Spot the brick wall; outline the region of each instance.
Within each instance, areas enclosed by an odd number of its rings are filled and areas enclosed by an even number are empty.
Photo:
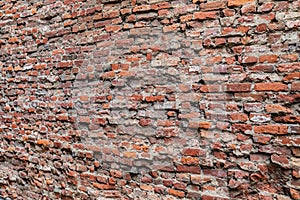
[[[243,199],[300,199],[300,64],[299,60],[300,44],[300,1],[244,0],[213,1],[197,0],[166,1],[162,0],[64,0],[23,1],[5,0],[0,3],[0,196],[15,199],[192,199],[212,200]]]

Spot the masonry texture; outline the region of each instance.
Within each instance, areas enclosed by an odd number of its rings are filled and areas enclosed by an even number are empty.
[[[195,199],[211,200],[252,199],[277,200],[300,199],[300,60],[300,1],[246,0],[178,0],[174,1],[156,0],[25,0],[1,0],[0,6],[0,197],[14,199],[142,199]]]

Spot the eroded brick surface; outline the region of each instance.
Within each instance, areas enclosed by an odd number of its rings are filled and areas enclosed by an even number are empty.
[[[300,130],[299,126],[300,120],[300,63],[299,59],[300,45],[300,1],[241,0],[215,1],[193,0],[166,1],[162,0],[85,0],[81,1],[65,0],[21,1],[5,0],[0,3],[0,196],[15,199],[207,199],[300,199]]]

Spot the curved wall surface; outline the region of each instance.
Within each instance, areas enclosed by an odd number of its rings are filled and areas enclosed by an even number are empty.
[[[217,200],[244,199],[282,200],[300,199],[300,64],[299,58],[300,46],[300,1],[244,0],[179,0],[175,1],[155,0],[58,0],[28,1],[5,0],[0,3],[0,196],[5,199],[118,199],[127,200],[170,199]]]

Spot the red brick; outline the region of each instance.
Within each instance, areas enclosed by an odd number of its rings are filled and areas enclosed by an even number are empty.
[[[182,190],[186,190],[186,188],[187,184],[182,182],[176,182],[178,183],[174,183],[173,185],[175,189]]]
[[[62,121],[68,121],[69,120],[69,116],[65,115],[57,115],[56,118],[57,120]]]
[[[169,9],[171,7],[169,2],[162,2],[155,4],[151,5],[151,9],[156,10],[165,9]]]
[[[299,124],[300,122],[300,116],[292,115],[288,115],[284,116],[277,116],[273,117],[273,121],[283,123],[294,123]]]
[[[201,193],[197,192],[189,191],[188,190],[186,198],[187,197],[189,199],[201,199]]]
[[[204,85],[200,87],[200,91],[203,92],[207,93],[208,92],[221,92],[221,89],[220,85]]]
[[[203,175],[209,176],[209,175],[221,178],[226,178],[227,176],[227,172],[226,170],[218,169],[203,169]]]
[[[96,177],[96,178],[99,183],[107,183],[108,181],[107,182],[107,177],[99,175]]]
[[[153,181],[154,180],[150,177],[144,176],[141,180],[142,183],[152,183]]]
[[[300,70],[300,62],[292,62],[294,63],[279,64],[278,67],[278,71],[281,72],[291,72],[295,71]]]
[[[176,16],[189,13],[190,12],[194,12],[192,11],[196,10],[196,5],[194,4],[187,4],[189,5],[176,6],[173,11],[174,15]]]
[[[118,178],[122,178],[123,174],[122,171],[116,170],[110,170],[111,177],[112,176]]]
[[[164,187],[157,186],[154,188],[154,192],[160,194],[164,194],[165,192],[163,191],[165,191]]]
[[[194,157],[182,157],[181,159],[181,163],[184,165],[199,165],[199,159]]]
[[[102,184],[94,182],[92,183],[95,188],[102,190],[111,190],[117,188],[113,185],[106,184]]]
[[[242,58],[241,62],[244,63],[248,64],[251,63],[256,63],[258,59],[256,58],[258,57],[252,56],[246,56]]]
[[[127,158],[137,158],[137,153],[136,152],[132,152],[126,151],[127,152],[123,152],[123,156]]]
[[[235,12],[235,10],[233,9],[226,9],[222,10],[222,11],[226,17],[234,16]]]
[[[90,123],[90,117],[86,116],[80,116],[79,118],[79,122],[82,123]]]
[[[201,173],[200,166],[191,166],[181,165],[177,165],[176,170],[177,172],[182,173],[186,173],[199,174]]]
[[[60,68],[67,68],[72,67],[73,63],[72,61],[68,61],[64,62],[60,62],[58,66]]]
[[[182,198],[185,196],[185,192],[173,189],[169,189],[168,192],[169,194],[177,197]]]
[[[82,95],[79,97],[80,101],[85,102],[89,101],[90,98],[88,98],[90,97],[86,95]]]
[[[163,185],[167,187],[171,187],[173,185],[173,181],[171,180],[163,180]]]
[[[251,154],[250,156],[250,160],[253,161],[258,162],[262,162],[269,158],[269,156],[268,155],[260,154]]]
[[[288,108],[278,104],[269,104],[265,106],[266,111],[269,113],[290,113],[292,112],[291,109]]]
[[[105,26],[105,30],[108,32],[117,32],[121,30],[122,28],[122,26],[118,25],[108,25],[110,26]]]
[[[38,141],[37,139],[37,144],[40,145],[46,146],[50,146],[52,142],[50,140],[44,139],[39,139]]]
[[[254,89],[254,90],[259,91],[276,91],[274,92],[282,91],[286,91],[288,89],[287,85],[279,82],[274,82],[270,83],[256,83]]]
[[[179,26],[179,24],[174,24],[167,26],[163,27],[163,32],[166,32],[164,33],[168,32],[172,32],[177,30]]]
[[[195,12],[194,15],[194,19],[202,20],[211,19],[216,19],[218,15],[218,12],[216,11],[211,11],[207,12]]]
[[[300,192],[298,190],[291,188],[290,189],[290,193],[292,198],[295,199],[300,199]]]
[[[104,19],[112,18],[116,18],[116,17],[120,16],[120,11],[118,10],[115,10],[111,11],[105,12],[102,14]]]
[[[164,100],[164,96],[160,95],[161,96],[148,96],[144,99],[148,102],[163,101]]]
[[[57,50],[53,50],[52,53],[53,55],[57,55],[65,53],[64,52],[64,50],[60,49],[55,49]]]
[[[218,47],[218,45],[222,45],[226,43],[226,39],[224,38],[215,38],[215,43]]]
[[[289,164],[289,162],[288,158],[284,155],[279,155],[273,154],[271,157],[271,161],[275,163],[280,165],[281,166],[285,166]]]
[[[139,5],[141,6],[137,6],[133,8],[133,12],[143,12],[151,10],[151,5]]]
[[[191,14],[187,14],[189,15],[185,15],[180,17],[180,21],[183,22],[191,21],[193,19],[193,15]]]
[[[288,133],[288,127],[284,125],[262,125],[260,126],[254,126],[254,132],[257,133],[262,134],[264,133],[269,134],[273,134],[277,135],[286,134]]]
[[[234,133],[239,132],[244,132],[248,130],[250,130],[248,131],[252,130],[252,128],[250,124],[233,124],[232,127],[233,132],[236,132]]]
[[[298,170],[293,170],[292,175],[294,176],[292,177],[299,178],[300,178],[300,171]]]
[[[257,10],[256,5],[255,3],[250,3],[252,4],[246,4],[242,7],[241,11],[243,15],[244,14],[256,12],[256,8]]]
[[[226,8],[225,7],[226,4],[225,1],[212,1],[214,2],[209,2],[200,4],[200,9],[204,11],[215,10]]]
[[[264,107],[263,109],[263,104],[261,103],[245,103],[244,106],[244,110],[248,112],[259,112],[263,111]]]
[[[266,62],[266,61],[270,63],[272,63],[277,62],[277,58],[278,59],[276,55],[272,55],[274,56],[267,56],[269,57],[264,56],[260,56],[259,59],[260,62]],[[267,28],[267,24],[263,23],[258,25],[257,24],[256,31],[259,32],[263,32],[267,31],[268,27]]]
[[[204,195],[202,195],[202,200],[229,200],[229,198],[223,197],[218,196],[220,195],[216,195],[210,194],[212,195],[206,194]]]
[[[294,62],[298,60],[299,57],[298,54],[283,54],[285,55],[280,55],[280,58],[285,61],[290,61]]]
[[[262,63],[266,63],[264,62],[269,63],[276,63],[278,60],[278,56],[276,55],[263,55],[259,57],[259,62]]]
[[[258,65],[250,66],[249,69],[250,71],[257,72],[267,72],[269,73],[274,72],[275,68],[273,65],[261,64],[256,64]]]
[[[203,122],[205,121],[201,122],[191,122],[193,121],[189,122],[189,126],[190,128],[199,129],[197,128],[206,129],[210,129],[212,126],[211,122]]]
[[[211,65],[211,64],[220,63],[222,60],[222,56],[213,56],[215,57],[210,57],[206,59],[206,64]]]
[[[254,2],[254,0],[228,0],[228,6],[238,6]]]
[[[260,6],[258,10],[262,12],[267,12],[271,10],[272,10],[272,9],[274,5],[274,3],[272,2],[268,2],[264,3]]]
[[[222,87],[223,85],[223,90],[226,92],[250,92],[251,90],[251,84],[249,83],[232,83],[228,84],[223,84]]]
[[[102,74],[101,73],[101,78],[106,79],[111,79],[115,77],[115,72],[113,71],[108,71],[110,72],[106,72]]]
[[[141,184],[140,187],[142,190],[151,191],[155,190],[154,189],[153,186],[144,184]]]
[[[206,152],[204,149],[194,148],[186,148],[184,149],[183,149],[182,153],[184,154],[182,155],[189,156],[203,156],[207,153]]]
[[[231,27],[225,27],[223,28],[221,33],[223,34],[221,35],[227,35],[233,32],[234,30],[235,32],[235,29]]]
[[[291,90],[294,91],[300,91],[300,82],[293,82],[291,86]]]
[[[107,122],[105,118],[98,117],[93,119],[92,118],[92,122],[93,124],[102,125],[102,126],[106,124]]]
[[[242,113],[234,113],[230,115],[230,119],[234,121],[241,122],[249,121],[248,120],[248,116],[246,114]]]
[[[300,80],[300,72],[292,72],[294,73],[290,73],[286,75],[283,79],[283,81],[287,81]]]
[[[142,126],[147,126],[151,125],[152,121],[151,119],[140,119],[139,124]]]

